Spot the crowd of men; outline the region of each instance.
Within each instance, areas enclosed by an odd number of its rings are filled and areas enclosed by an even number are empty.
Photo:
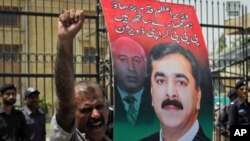
[[[36,89],[32,87],[27,88],[24,93],[24,96],[25,106],[20,109],[21,110],[17,109],[14,105],[16,102],[17,92],[17,88],[15,84],[10,83],[3,85],[0,89],[0,95],[2,98],[2,104],[3,104],[0,109],[0,141],[45,141],[46,139],[46,133],[45,122],[46,124],[45,114],[39,110],[39,96],[40,92]]]

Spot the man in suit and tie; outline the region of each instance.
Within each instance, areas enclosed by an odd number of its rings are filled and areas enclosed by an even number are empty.
[[[161,127],[160,131],[145,138],[141,140],[144,141],[201,141],[207,141],[209,140],[204,133],[197,119],[200,108],[201,97],[200,74],[200,69],[198,63],[192,53],[188,50],[182,47],[178,44],[172,43],[162,43],[153,47],[149,57],[149,70],[151,78],[151,86],[152,104],[157,116],[160,121],[160,125]]]
[[[114,71],[115,73],[115,140],[138,140],[138,137],[146,134],[151,132],[153,130],[149,127],[156,122],[158,126],[157,119],[151,104],[151,97],[149,89],[149,82],[146,81],[147,75],[147,57],[145,52],[142,46],[137,42],[131,38],[124,36],[122,36],[111,42],[112,54]],[[136,134],[129,137],[127,135],[129,131],[132,135],[135,130]],[[140,129],[147,125],[149,128],[147,129]],[[141,131],[138,135],[138,130]],[[157,126],[152,126],[153,128]],[[123,133],[126,131],[126,134]]]

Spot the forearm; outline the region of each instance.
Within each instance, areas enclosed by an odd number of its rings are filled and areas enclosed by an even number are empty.
[[[57,100],[56,117],[57,122],[61,127],[62,129],[69,132],[73,123],[75,115],[76,108],[75,101],[74,80],[73,57],[73,41],[76,35],[80,30],[82,26],[84,19],[84,12],[83,10],[79,10],[71,9],[72,10],[67,10],[60,14],[58,21],[58,33],[57,58],[55,66],[55,73],[56,93],[57,97],[58,101]]]
[[[237,110],[236,106],[231,106],[229,110],[229,114],[228,119],[229,125],[233,125],[237,124],[237,119],[238,121],[237,116]]]
[[[56,114],[56,118],[58,123],[65,131],[69,131],[71,126],[72,126],[74,120],[75,110],[74,88],[74,80],[73,59],[73,52],[72,41],[66,42],[68,41],[61,42],[59,38],[58,42],[58,46],[57,51],[58,49],[58,54],[55,66],[55,77],[56,89],[57,101]]]

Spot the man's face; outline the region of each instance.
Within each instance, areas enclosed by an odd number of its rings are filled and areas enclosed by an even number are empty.
[[[157,115],[161,123],[162,128],[179,129],[185,129],[190,128],[192,124],[193,124],[197,117],[200,106],[200,100],[201,94],[200,89],[195,87],[195,80],[192,74],[192,70],[190,62],[186,58],[180,54],[175,53],[173,54],[167,55],[158,60],[152,62],[151,89],[152,100],[152,104]]]
[[[146,60],[145,62],[146,57],[144,51],[140,45],[128,41],[126,44],[122,44],[118,47],[115,48],[117,48],[115,53],[113,53],[114,67],[115,72],[117,80],[117,83],[120,88],[127,91],[134,92],[138,91],[142,86],[146,76]]]
[[[248,97],[248,86],[246,85],[244,85],[240,87],[237,89],[237,96],[243,99],[247,99]]]
[[[86,137],[90,140],[94,140],[93,141],[102,139],[104,137],[108,120],[108,107],[107,102],[103,100],[101,96],[101,92],[95,91],[97,92],[85,94],[76,94],[76,101],[77,105],[76,116],[76,121],[78,130],[83,133],[86,133]]]
[[[6,105],[14,105],[16,101],[16,90],[14,89],[7,89],[9,90],[5,90],[2,94],[3,104]]]
[[[31,95],[25,98],[26,104],[26,105],[32,109],[38,109],[39,107],[39,95],[37,94],[31,94]]]

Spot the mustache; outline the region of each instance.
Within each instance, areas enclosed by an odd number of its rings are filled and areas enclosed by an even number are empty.
[[[88,122],[86,123],[89,125],[95,124],[95,123],[100,121],[104,123],[104,119],[103,115],[99,115],[101,116],[98,118],[89,118]]]
[[[16,101],[15,99],[11,99],[3,101],[4,105],[14,105]]]
[[[161,107],[162,108],[164,108],[166,106],[172,105],[178,108],[179,109],[183,110],[183,106],[181,102],[177,100],[173,99],[175,100],[167,99],[163,101]]]
[[[37,100],[34,100],[31,102],[35,104],[38,103],[40,102]]]

